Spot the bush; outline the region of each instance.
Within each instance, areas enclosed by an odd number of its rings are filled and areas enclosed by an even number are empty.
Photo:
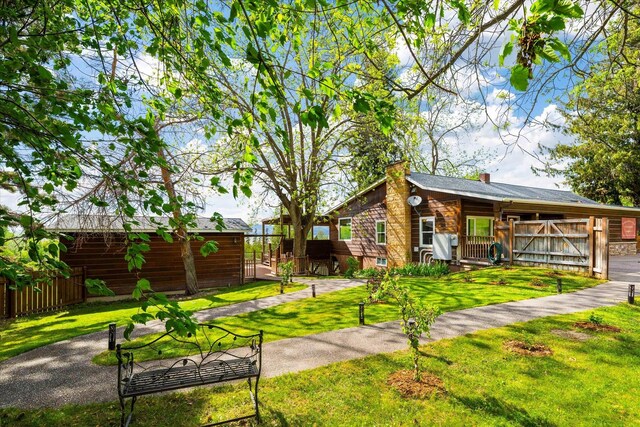
[[[351,256],[347,258],[347,264],[348,268],[347,269],[344,273],[344,277],[347,278],[353,278],[355,274],[359,269],[360,265],[359,261],[355,258]]]
[[[370,278],[383,278],[386,272],[384,269],[380,268],[367,268],[357,271],[355,274],[356,277],[369,279]]]
[[[445,275],[450,272],[449,267],[446,263],[438,261],[430,264],[422,263],[416,263],[408,264],[402,267],[398,267],[391,269],[390,274],[395,275],[421,277],[437,277]]]

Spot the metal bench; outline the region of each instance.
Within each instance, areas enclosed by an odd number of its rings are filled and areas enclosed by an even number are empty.
[[[135,403],[138,396],[174,390],[246,379],[248,383],[250,395],[255,413],[206,425],[212,426],[255,417],[260,422],[258,402],[258,384],[261,371],[261,356],[263,332],[251,335],[239,335],[217,326],[209,324],[199,324],[196,335],[180,336],[173,331],[168,332],[148,343],[135,346],[115,345],[115,334],[110,331],[109,348],[115,348],[118,365],[118,393],[121,411],[121,427],[131,424]],[[142,352],[159,360],[144,362],[135,362],[134,355]],[[170,359],[162,358],[175,352],[177,348],[189,355]]]

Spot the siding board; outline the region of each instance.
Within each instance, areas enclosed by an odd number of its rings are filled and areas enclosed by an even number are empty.
[[[124,256],[124,235],[114,233],[107,242],[101,236],[90,236],[78,239],[77,243],[65,242],[70,251],[61,254],[61,259],[72,267],[87,267],[87,278],[96,278],[104,280],[108,287],[118,295],[126,295],[131,293],[138,279],[134,272],[129,272]],[[240,233],[200,233],[204,241],[192,241],[192,248],[200,288],[223,287],[242,283],[242,266],[244,234]],[[150,235],[150,251],[145,254],[146,261],[138,275],[150,280],[152,287],[156,292],[181,291],[185,289],[185,275],[179,245],[167,243],[158,236]],[[205,258],[200,253],[200,248],[207,240],[214,240],[218,243],[219,251]]]

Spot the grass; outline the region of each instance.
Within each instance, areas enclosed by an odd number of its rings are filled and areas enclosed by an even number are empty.
[[[87,303],[73,306],[65,310],[31,316],[0,322],[0,361],[4,360],[35,348],[89,333],[106,330],[109,323],[115,322],[119,325],[125,325],[132,315],[138,312],[140,303],[136,301],[123,301]],[[248,284],[221,290],[213,293],[182,301],[179,303],[185,310],[196,311],[277,295],[280,291],[280,282],[256,282]],[[307,286],[295,283],[284,288],[287,293],[303,289]]]
[[[556,275],[551,270],[523,267],[506,269],[501,267],[495,267],[470,272],[456,273],[438,278],[402,278],[403,282],[410,286],[413,294],[423,302],[437,305],[444,312],[479,306],[539,297],[555,294]],[[364,286],[360,286],[330,293],[232,317],[215,319],[214,323],[239,334],[251,334],[264,329],[264,338],[266,342],[358,326],[358,303],[365,300],[368,295]],[[399,319],[397,306],[389,304],[371,304],[366,307],[366,323],[371,324]],[[592,286],[602,282],[598,280],[574,274],[562,273],[563,292],[570,292]],[[94,362],[100,364],[116,364],[115,357],[107,351],[94,358]],[[136,354],[137,360],[147,360],[157,358],[156,353],[150,350],[148,354],[140,352]],[[150,341],[159,335],[154,334],[134,341],[136,344]],[[532,282],[541,281],[549,286],[532,286]],[[165,353],[166,357],[184,354],[179,352]]]
[[[392,373],[410,367],[410,357],[406,351],[375,356],[260,381],[261,410],[265,426],[309,425],[328,426],[405,426],[409,425],[484,426],[623,426],[638,425],[640,374],[640,306],[621,305],[569,315],[554,316],[441,341],[424,346],[423,369],[444,380],[445,393],[424,398],[404,398],[386,383]],[[239,415],[250,410],[245,383],[160,396],[145,396],[137,402],[136,426],[191,426]],[[106,403],[29,411],[14,409],[0,409],[0,424],[21,427],[82,425],[105,426],[116,424],[119,417],[117,403]],[[586,332],[586,341],[562,337],[559,331],[575,331],[574,322],[587,320],[593,311],[606,322],[621,328],[621,333]],[[548,357],[529,357],[511,353],[504,348],[504,342],[514,339],[529,340],[546,344],[554,351]]]

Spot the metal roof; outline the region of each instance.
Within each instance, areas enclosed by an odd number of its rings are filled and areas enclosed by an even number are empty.
[[[580,205],[605,206],[587,198],[575,194],[569,191],[531,187],[494,182],[486,183],[479,181],[418,173],[412,173],[407,177],[408,181],[425,190],[444,192],[465,196],[496,201],[548,202],[565,203]]]
[[[51,225],[47,226],[48,230],[60,232],[75,232],[94,233],[117,232],[124,232],[123,224],[121,218],[115,215],[93,215],[83,216],[66,214],[57,216],[54,220]],[[197,228],[191,228],[189,231],[201,233],[206,232],[212,232],[233,233],[251,231],[251,229],[241,218],[223,218],[224,228],[220,231],[216,229],[216,223],[205,217],[196,218]],[[169,223],[169,219],[165,217],[156,217],[134,216],[133,220],[139,224],[132,224],[133,231],[140,232],[154,232],[160,224],[170,229]]]

